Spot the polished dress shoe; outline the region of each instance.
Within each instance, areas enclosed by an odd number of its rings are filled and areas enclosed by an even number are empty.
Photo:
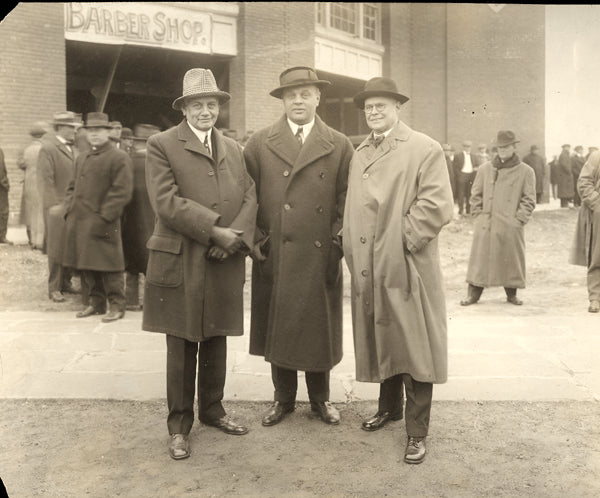
[[[101,320],[102,322],[107,323],[115,321],[124,317],[125,312],[124,311],[116,310],[112,310],[107,313]]]
[[[92,306],[88,306],[83,310],[79,312],[76,313],[76,317],[79,318],[83,318],[98,314],[102,314],[105,312],[98,310]]]
[[[383,412],[378,412],[373,416],[363,422],[361,428],[367,431],[374,431],[382,428],[389,421],[396,421],[402,419],[402,414],[393,414],[387,411]]]
[[[285,416],[295,410],[295,403],[283,403],[276,401],[264,415],[262,419],[262,426],[270,426],[278,424]]]
[[[335,425],[339,424],[340,420],[340,414],[338,410],[328,401],[324,402],[311,402],[311,410],[317,413],[322,420],[326,423],[331,425]]]
[[[215,427],[223,431],[224,433],[232,435],[244,435],[248,433],[249,429],[242,425],[237,423],[233,420],[227,415],[215,420],[201,420],[204,424]]]
[[[516,295],[514,296],[508,296],[507,298],[507,302],[512,304],[515,305],[519,305],[517,306],[523,305],[523,301],[517,298]]]
[[[190,457],[190,449],[189,444],[188,435],[184,434],[173,434],[170,436],[169,449],[169,453],[171,457],[176,460],[184,459]]]
[[[593,313],[598,313],[600,310],[600,302],[597,300],[591,300],[588,308],[588,312]]]
[[[410,437],[409,435],[408,439],[405,452],[404,460],[406,463],[417,464],[421,463],[424,460],[426,453],[425,437]]]
[[[65,302],[66,300],[62,293],[58,291],[54,291],[50,293],[49,298],[54,302]]]
[[[476,299],[472,296],[469,296],[467,299],[463,300],[460,301],[460,305],[463,306],[467,306],[478,303],[478,299]]]

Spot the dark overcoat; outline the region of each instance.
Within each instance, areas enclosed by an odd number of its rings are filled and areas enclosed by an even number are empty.
[[[591,154],[581,170],[577,184],[578,191],[582,201],[582,205],[579,211],[574,240],[569,259],[569,263],[589,267],[600,266],[600,151],[596,151]]]
[[[473,238],[466,280],[470,284],[481,287],[502,286],[512,288],[524,288],[526,280],[525,249],[524,227],[531,217],[536,205],[535,174],[531,167],[521,161],[514,155],[508,160],[514,162],[511,167],[497,168],[500,161],[498,157],[480,167],[473,184],[471,199],[471,212],[475,219],[473,226]]]
[[[436,141],[399,121],[376,149],[367,138],[358,148],[352,160],[344,220],[343,237],[344,255],[352,276],[352,313],[357,381],[380,382],[396,374],[407,373],[420,382],[441,383],[447,381],[447,329],[445,301],[437,240],[438,232],[452,219],[453,207],[451,188],[442,148]]]
[[[125,270],[133,274],[146,273],[148,258],[148,251],[146,244],[151,235],[154,228],[155,216],[148,195],[145,176],[145,167],[146,155],[145,151],[133,150],[130,154],[133,170],[133,191],[131,201],[126,205],[123,213],[122,238],[125,263]]]
[[[565,199],[572,199],[574,196],[574,184],[572,170],[571,158],[569,152],[565,150],[559,156],[557,160],[557,185],[558,183],[557,194],[558,198]]]
[[[246,145],[244,152],[249,172],[256,183],[259,207],[257,221],[258,242],[266,259],[255,257],[252,274],[252,304],[250,354],[263,356],[271,363],[284,368],[307,371],[328,371],[342,359],[342,306],[341,249],[337,236],[342,224],[348,174],[353,148],[348,138],[329,127],[317,116],[313,128],[300,148],[284,116],[274,124],[253,134]]]
[[[211,157],[184,119],[179,125],[149,138],[147,144],[146,179],[149,198],[157,218],[153,233],[147,243],[149,254],[145,285],[142,328],[147,331],[160,332],[197,342],[216,336],[243,335],[243,289],[245,278],[245,254],[237,253],[220,262],[208,260],[206,254],[211,245],[210,236],[213,225],[228,227],[243,231],[243,239],[248,248],[252,248],[257,207],[254,183],[246,171],[241,145],[213,128],[212,136],[215,158]]]
[[[536,193],[539,194],[543,193],[544,188],[545,166],[545,158],[535,152],[531,152],[523,158],[523,162],[531,166],[534,171],[535,177],[535,183]]]
[[[62,264],[76,269],[111,272],[124,271],[124,261],[121,236],[121,217],[124,206],[130,201],[132,190],[132,172],[131,161],[128,154],[116,148],[110,140],[101,146],[93,147],[87,152],[76,157],[75,176],[70,183],[65,196],[66,227],[64,251]]]

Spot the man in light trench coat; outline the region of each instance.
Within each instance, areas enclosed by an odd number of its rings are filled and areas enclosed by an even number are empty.
[[[524,227],[531,217],[536,205],[535,173],[531,167],[521,161],[516,153],[516,143],[519,142],[512,131],[498,131],[496,144],[498,151],[498,156],[480,167],[473,185],[471,201],[472,214],[475,218],[473,229],[474,235],[467,273],[468,295],[460,304],[467,307],[478,302],[485,287],[503,286],[509,303],[522,306],[522,300],[517,297],[517,289],[525,287],[525,278],[526,272]]]
[[[351,164],[343,227],[343,250],[352,278],[352,312],[357,381],[380,383],[379,405],[377,413],[362,423],[363,430],[372,431],[382,428],[386,422],[403,418],[403,386],[406,392],[406,430],[408,435],[404,459],[408,463],[422,463],[426,453],[425,440],[428,433],[433,383],[444,383],[447,379],[447,332],[445,302],[439,258],[437,235],[453,216],[453,199],[446,162],[440,144],[422,133],[413,130],[399,120],[399,111],[408,98],[398,92],[395,82],[388,78],[377,77],[368,81],[363,91],[354,96],[355,104],[365,112],[366,122],[373,132],[358,147]]]
[[[259,206],[257,221],[257,234],[253,257],[250,354],[264,356],[271,366],[275,402],[263,417],[262,424],[268,427],[276,424],[295,409],[298,370],[304,371],[312,411],[326,423],[337,424],[340,420],[339,412],[329,401],[329,371],[342,359],[342,297],[341,246],[337,236],[342,224],[349,165],[354,149],[348,138],[329,127],[315,113],[320,100],[320,89],[331,83],[319,79],[313,69],[308,67],[293,67],[280,74],[280,86],[269,93],[282,101],[285,113],[274,124],[253,134],[247,143],[244,152],[249,172],[255,181]]]
[[[583,167],[577,182],[577,187],[582,203],[578,216],[574,241],[570,257],[570,263],[587,267],[587,282],[589,302],[588,312],[598,313],[600,309],[600,151],[594,151],[589,157]]]
[[[243,288],[245,277],[245,257],[253,244],[257,205],[254,182],[247,173],[241,146],[221,133],[215,126],[221,106],[230,100],[230,95],[218,88],[213,74],[209,69],[193,68],[184,75],[183,94],[172,103],[173,108],[182,111],[184,117],[179,125],[149,137],[147,144],[146,177],[149,198],[157,218],[153,233],[147,243],[149,254],[145,285],[142,329],[166,334],[167,354],[167,385],[169,453],[174,460],[190,457],[189,433],[194,421],[194,401],[197,364],[198,400],[199,421],[233,435],[247,434],[248,429],[227,415],[222,403],[226,373],[226,337],[243,335]]]

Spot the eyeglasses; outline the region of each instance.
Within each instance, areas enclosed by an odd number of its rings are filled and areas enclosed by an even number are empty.
[[[382,112],[387,106],[387,104],[383,103],[377,103],[379,104],[369,105],[365,105],[364,108],[364,112],[368,114],[374,111],[378,112]]]

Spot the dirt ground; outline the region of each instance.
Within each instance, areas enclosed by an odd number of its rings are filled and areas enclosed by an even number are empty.
[[[75,497],[250,496],[272,497],[289,496],[371,497],[376,496],[437,497],[525,496],[530,497],[600,497],[600,403],[571,401],[526,403],[513,401],[495,402],[435,401],[435,391],[427,458],[423,464],[413,467],[402,462],[405,440],[404,422],[394,422],[374,434],[360,430],[360,421],[376,410],[375,400],[338,404],[343,422],[334,428],[311,417],[309,405],[299,404],[295,413],[275,427],[263,428],[259,421],[267,403],[226,402],[227,411],[251,427],[248,436],[235,437],[196,423],[191,434],[192,458],[176,462],[167,455],[166,406],[163,400],[144,402],[96,400],[0,400],[0,475],[11,498],[39,496]],[[526,228],[528,287],[519,294],[528,304],[519,313],[542,314],[549,308],[567,314],[586,313],[585,269],[566,263],[577,213],[571,209],[536,212]],[[0,311],[55,310],[78,310],[78,296],[69,296],[66,303],[51,303],[46,296],[46,257],[25,247],[0,246]],[[461,218],[452,222],[440,235],[440,250],[445,281],[449,316],[459,307],[458,302],[465,292],[464,280],[472,236],[472,220]],[[484,313],[486,302],[504,299],[502,289],[486,290],[476,309]]]

